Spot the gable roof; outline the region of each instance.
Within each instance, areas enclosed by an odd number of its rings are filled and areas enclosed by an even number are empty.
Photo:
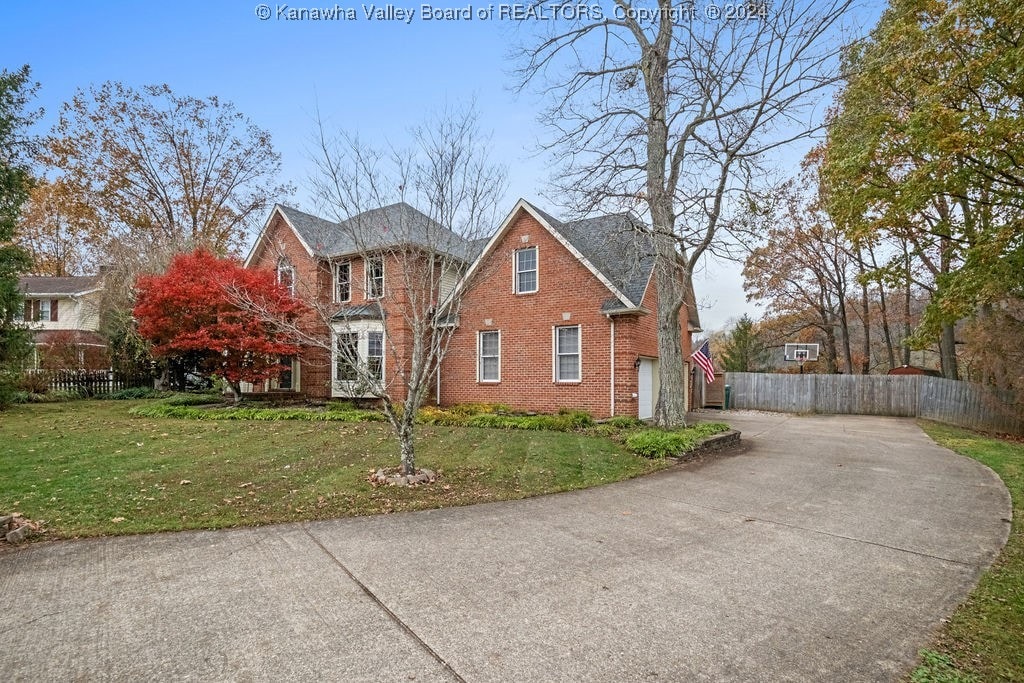
[[[642,229],[642,224],[629,212],[555,224],[551,226],[557,229],[636,307],[640,307],[654,264],[654,252],[652,240]],[[615,300],[605,301],[602,309],[606,311],[621,307]]]
[[[51,277],[47,276],[28,276],[20,277],[18,281],[19,290],[25,296],[33,297],[42,296],[70,296],[81,295],[95,291],[102,287],[102,278],[98,275],[86,276]]]
[[[401,202],[360,213],[340,222],[332,221],[277,203],[246,260],[247,266],[256,253],[275,214],[280,214],[310,255],[315,257],[330,258],[405,245],[419,246],[467,261],[475,257],[474,242],[467,240],[443,226],[407,203]]]
[[[488,253],[494,249],[510,228],[517,216],[524,211],[529,214],[607,287],[612,297],[602,303],[602,311],[639,310],[639,306],[653,263],[643,264],[629,256],[638,253],[634,219],[628,213],[564,223],[520,198],[475,260],[466,276],[467,281]],[[608,237],[621,232],[621,239],[613,240]],[[631,290],[633,296],[626,295],[625,290]]]

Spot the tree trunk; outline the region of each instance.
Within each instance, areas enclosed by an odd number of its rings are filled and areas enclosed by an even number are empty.
[[[905,279],[906,287],[904,301],[904,316],[902,350],[903,365],[910,365],[911,359],[911,349],[908,341],[911,334],[912,294],[911,260],[909,248],[908,240],[902,239],[902,244],[904,257]]]
[[[943,323],[941,328],[940,343],[940,354],[941,368],[943,376],[948,379],[959,379],[955,345],[955,329],[953,323]]]
[[[682,344],[680,314],[682,300],[681,281],[686,282],[685,277],[681,279],[673,241],[669,236],[659,235],[671,250],[671,256],[664,255],[659,251],[656,267],[656,281],[659,300],[657,314],[660,388],[654,414],[654,423],[660,427],[669,428],[684,427],[686,413],[684,361],[682,355]]]
[[[242,394],[240,386],[240,382],[236,381],[225,380],[225,384],[232,398],[232,405],[240,405]]]
[[[833,326],[825,325],[823,329],[825,336],[825,349],[826,371],[829,374],[836,374],[838,371],[837,354],[838,356],[837,347]]]
[[[856,254],[860,278],[861,292],[861,314],[863,330],[863,353],[864,357],[861,363],[860,370],[862,375],[869,375],[871,364],[871,330],[870,303],[868,283],[865,278],[865,273],[866,269],[862,253],[859,247]]]
[[[401,461],[401,474],[407,476],[416,474],[414,436],[414,416],[404,412],[401,418],[401,424],[398,434],[400,443]]]

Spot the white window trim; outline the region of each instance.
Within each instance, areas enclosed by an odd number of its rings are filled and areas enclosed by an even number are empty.
[[[539,248],[536,244],[514,250],[513,255],[513,293],[517,295],[525,295],[537,293],[539,289]],[[531,271],[522,271],[525,272],[533,272],[535,275],[535,288],[532,290],[526,290],[520,291],[519,286],[519,261],[518,257],[519,253],[528,250],[533,250],[535,253],[535,268]]]
[[[578,324],[576,325],[560,325],[552,326],[552,367],[553,373],[552,378],[554,383],[559,384],[578,384],[582,382],[582,358],[583,354],[582,341],[582,326]],[[577,340],[578,344],[577,353],[577,370],[578,378],[574,379],[559,379],[559,359],[560,355],[558,349],[558,330],[564,328],[570,328],[574,326],[577,330]],[[561,354],[564,355],[573,355],[571,354]]]
[[[477,382],[483,384],[497,384],[501,382],[501,330],[479,330],[477,337]],[[483,372],[482,339],[484,333],[496,333],[498,337],[497,370],[497,379],[487,379],[483,378]]]
[[[358,384],[358,380],[337,380],[337,364],[338,360],[337,339],[339,335],[347,333],[357,333],[357,349],[360,363],[365,364],[369,357],[369,332],[378,332],[382,334],[381,351],[381,386],[387,385],[388,380],[387,369],[388,363],[387,336],[382,324],[376,321],[356,321],[345,324],[337,324],[332,326],[331,369],[331,395],[337,397],[372,397],[372,393],[365,393],[357,396],[353,392],[354,387]]]
[[[33,317],[37,317],[39,322],[51,322],[52,310],[52,300],[43,298],[45,299],[39,299],[38,316]]]
[[[364,273],[364,298],[367,300],[377,300],[383,298],[385,290],[386,276],[386,270],[383,256],[370,256],[363,259]],[[379,261],[381,274],[380,279],[380,294],[377,296],[371,296],[370,273],[370,261]]]
[[[278,262],[278,265],[276,271],[277,283],[280,285],[282,281],[281,272],[288,272],[290,275],[290,283],[288,288],[291,295],[295,296],[296,286],[296,273],[293,265],[285,261]]]
[[[333,299],[335,303],[346,303],[352,301],[352,264],[351,260],[344,260],[335,263],[333,271],[334,278],[333,295]],[[349,270],[348,285],[348,297],[343,299],[338,297],[338,288],[340,280],[338,274],[340,265],[347,265]]]

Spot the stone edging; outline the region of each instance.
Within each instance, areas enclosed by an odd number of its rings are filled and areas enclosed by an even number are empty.
[[[694,448],[689,451],[673,457],[679,462],[687,462],[701,459],[707,456],[726,452],[739,448],[741,431],[731,429],[729,431],[709,436]]]

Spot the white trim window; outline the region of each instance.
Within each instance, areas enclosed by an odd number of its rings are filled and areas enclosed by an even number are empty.
[[[534,293],[538,291],[538,250],[537,246],[533,246],[515,250],[514,293],[519,294]]]
[[[335,368],[335,381],[344,382],[353,382],[358,380],[357,366],[359,361],[359,334],[355,332],[336,333]]]
[[[295,269],[287,260],[282,259],[278,262],[277,271],[277,280],[278,284],[285,286],[288,290],[290,294],[294,296],[296,284]]]
[[[370,256],[365,261],[365,287],[366,299],[378,299],[382,297],[384,293],[384,262],[382,256]]]
[[[332,395],[345,397],[360,396],[369,396],[385,383],[385,343],[384,332],[379,322],[359,321],[347,325],[335,327],[333,331],[335,344],[332,356],[333,372]]]
[[[36,320],[49,322],[51,319],[51,300],[47,299],[39,300],[39,311],[36,317]]]
[[[367,350],[366,354],[367,370],[368,374],[374,379],[379,382],[383,380],[384,355],[383,340],[383,331],[369,331],[367,335]]]
[[[351,261],[342,261],[335,264],[334,271],[334,280],[335,284],[334,291],[335,302],[341,303],[351,301]]]
[[[500,358],[500,330],[480,330],[478,334],[478,383],[500,383],[500,371],[501,367]]]
[[[554,378],[555,382],[581,382],[581,328],[578,324],[572,326],[556,326],[553,331]]]

